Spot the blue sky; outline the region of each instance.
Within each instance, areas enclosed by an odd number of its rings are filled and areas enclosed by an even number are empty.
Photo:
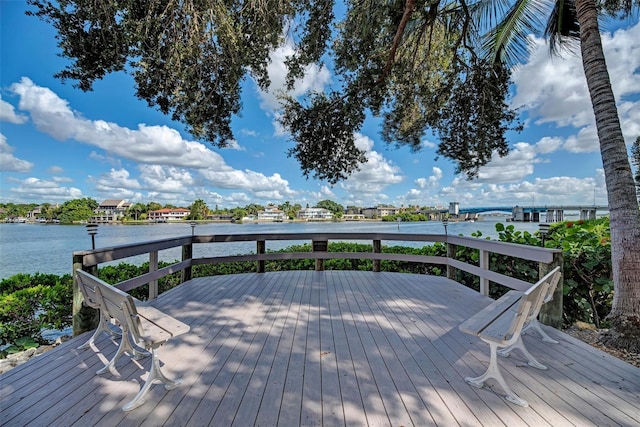
[[[187,205],[201,198],[212,208],[286,202],[312,205],[325,198],[346,205],[371,206],[378,204],[448,206],[449,202],[458,201],[461,207],[545,204],[593,204],[606,204],[606,191],[594,121],[579,54],[565,54],[563,58],[551,58],[544,41],[533,38],[529,61],[514,71],[511,104],[519,109],[526,124],[524,132],[509,135],[510,156],[490,162],[473,182],[454,174],[454,163],[444,158],[435,161],[435,139],[426,136],[420,153],[385,145],[379,135],[379,122],[371,117],[357,136],[359,147],[366,149],[369,162],[347,180],[332,186],[324,182],[304,178],[296,161],[285,156],[292,143],[275,123],[277,108],[274,94],[284,86],[283,60],[290,48],[286,45],[273,54],[270,69],[273,84],[269,93],[260,92],[250,79],[244,86],[242,116],[232,121],[236,140],[232,146],[221,150],[192,139],[181,125],[135,98],[132,79],[124,74],[111,75],[95,84],[93,92],[83,92],[52,77],[67,64],[58,54],[53,27],[33,17],[24,16],[25,2],[1,0],[0,13],[0,203],[58,203],[87,196],[98,200],[121,198],[133,202]],[[640,133],[640,24],[636,18],[610,24],[602,39],[628,147]],[[296,87],[295,94],[310,88],[323,90],[335,79],[328,69],[312,67]]]

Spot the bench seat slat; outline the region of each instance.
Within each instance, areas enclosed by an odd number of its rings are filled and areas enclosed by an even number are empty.
[[[135,336],[134,339],[150,345],[152,346],[156,346],[169,340],[173,336],[168,332],[160,327],[141,316],[138,316],[142,328],[140,336]]]
[[[523,308],[525,311],[530,304],[526,306],[515,305],[508,309],[503,315],[499,317],[478,334],[479,337],[484,340],[502,344],[509,340],[513,337],[513,326],[516,316],[526,316],[526,312],[523,312]]]
[[[493,322],[520,301],[521,297],[523,296],[523,292],[513,290],[508,292],[500,298],[461,324],[460,323],[459,329],[463,332],[472,335],[478,335],[482,332]]]
[[[189,331],[190,327],[184,323],[174,318],[151,306],[136,306],[139,316],[143,322],[142,326],[146,333],[146,329],[152,327],[151,325],[161,329],[170,335],[170,337],[174,337],[180,335]]]

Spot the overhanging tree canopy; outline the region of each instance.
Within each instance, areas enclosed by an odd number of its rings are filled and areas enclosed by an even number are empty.
[[[148,0],[61,0],[57,2],[28,0],[36,9],[30,12],[55,26],[62,54],[72,62],[56,76],[74,81],[81,90],[91,90],[93,83],[110,72],[125,71],[134,77],[138,97],[185,125],[194,137],[223,147],[232,139],[231,118],[241,112],[241,83],[249,76],[264,90],[269,87],[269,55],[287,38],[296,41],[296,52],[287,61],[290,85],[303,74],[307,64],[319,63],[330,54],[339,85],[324,93],[310,93],[301,100],[285,97],[281,119],[296,144],[288,152],[298,160],[304,173],[334,183],[347,177],[367,158],[355,145],[355,135],[369,112],[383,118],[382,137],[386,142],[421,149],[424,132],[431,129],[439,138],[438,154],[456,161],[458,170],[471,177],[497,153],[504,156],[509,150],[504,132],[514,127],[515,113],[505,103],[509,74],[505,66],[480,59],[468,45],[468,14],[451,2],[358,0],[344,2],[347,11],[339,22],[334,15],[335,0],[230,0],[223,2]]]

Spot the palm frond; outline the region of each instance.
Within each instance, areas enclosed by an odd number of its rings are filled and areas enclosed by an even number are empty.
[[[549,0],[516,0],[496,25],[491,28],[485,35],[482,42],[482,49],[492,62],[500,61],[513,66],[525,60],[528,54],[528,38],[530,34],[541,34],[543,26],[542,18],[547,15],[551,5]],[[503,4],[504,0],[499,0],[495,3]],[[496,10],[494,17],[498,15]]]
[[[551,53],[559,56],[562,50],[568,50],[574,48],[579,39],[579,27],[575,5],[575,0],[557,0],[555,3],[548,20],[544,35],[549,40]]]

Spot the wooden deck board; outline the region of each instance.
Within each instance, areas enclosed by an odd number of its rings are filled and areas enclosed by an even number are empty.
[[[169,392],[159,385],[152,387],[144,405],[126,414],[121,406],[133,398],[148,373],[150,358],[132,362],[125,356],[116,365],[119,375],[94,375],[116,351],[117,343],[103,333],[92,349],[76,350],[90,335],[78,337],[37,358],[0,376],[0,424],[10,426],[116,425],[129,426],[235,425],[239,426],[344,425],[418,425],[506,425],[510,426],[575,425],[640,425],[640,370],[555,330],[546,329],[560,344],[543,343],[535,334],[523,337],[530,352],[550,368],[546,371],[530,368],[518,353],[499,361],[503,375],[514,391],[530,402],[530,408],[521,408],[504,401],[497,385],[476,389],[463,382],[465,376],[476,376],[485,370],[489,359],[488,347],[478,339],[459,332],[458,325],[490,302],[487,298],[444,278],[393,273],[292,271],[288,272],[198,278],[164,294],[149,304],[192,326],[190,333],[173,339],[159,350],[167,376],[183,378],[183,384]]]

